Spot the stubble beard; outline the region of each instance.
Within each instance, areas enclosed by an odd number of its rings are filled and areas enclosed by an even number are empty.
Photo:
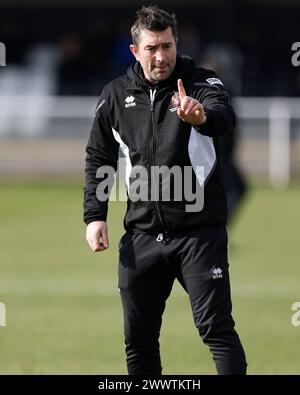
[[[171,75],[173,71],[175,66],[173,67],[172,67],[168,64],[165,65],[166,69],[161,72],[154,66],[151,72],[151,76],[152,82],[156,82],[163,81],[169,78]]]

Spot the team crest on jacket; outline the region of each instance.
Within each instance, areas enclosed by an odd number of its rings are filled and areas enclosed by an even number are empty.
[[[168,110],[172,112],[173,112],[178,110],[180,107],[180,100],[179,93],[175,91],[174,92],[171,98],[171,103],[172,107]]]

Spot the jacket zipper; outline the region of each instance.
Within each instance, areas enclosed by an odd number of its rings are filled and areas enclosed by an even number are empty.
[[[155,166],[155,137],[154,116],[154,100],[156,92],[156,90],[154,90],[150,89],[150,93],[151,113],[151,127],[152,135],[151,133],[150,153],[150,159],[151,165]],[[165,235],[166,234],[168,233],[166,224],[164,218],[161,205],[158,198],[158,192],[156,188],[156,182],[157,180],[155,178],[154,182],[154,186],[153,186],[155,194],[155,206],[159,221]],[[163,239],[163,234],[159,233],[157,241],[162,241]],[[155,171],[153,174],[154,178],[155,176]]]

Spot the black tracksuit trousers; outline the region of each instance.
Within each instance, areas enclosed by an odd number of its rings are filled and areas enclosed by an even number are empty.
[[[138,233],[125,233],[120,240],[119,249],[120,254],[119,267],[119,286],[123,309],[127,367],[129,375],[160,375],[162,371],[159,346],[159,337],[165,303],[171,291],[174,281],[176,277],[189,295],[195,324],[204,343],[208,345],[213,357],[218,374],[246,374],[246,363],[244,351],[237,333],[234,328],[234,323],[231,313],[232,308],[230,290],[227,253],[227,231],[225,226],[218,225],[200,230],[191,234],[172,235],[161,241],[157,241],[157,236]]]

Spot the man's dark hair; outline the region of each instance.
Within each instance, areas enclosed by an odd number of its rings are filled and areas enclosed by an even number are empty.
[[[152,31],[163,31],[169,27],[171,27],[172,33],[176,41],[177,39],[177,22],[176,17],[174,13],[170,14],[167,12],[161,9],[156,5],[152,5],[148,6],[144,6],[136,12],[136,19],[134,23],[131,28],[132,41],[134,45],[138,45],[140,41],[140,33],[142,29]]]

